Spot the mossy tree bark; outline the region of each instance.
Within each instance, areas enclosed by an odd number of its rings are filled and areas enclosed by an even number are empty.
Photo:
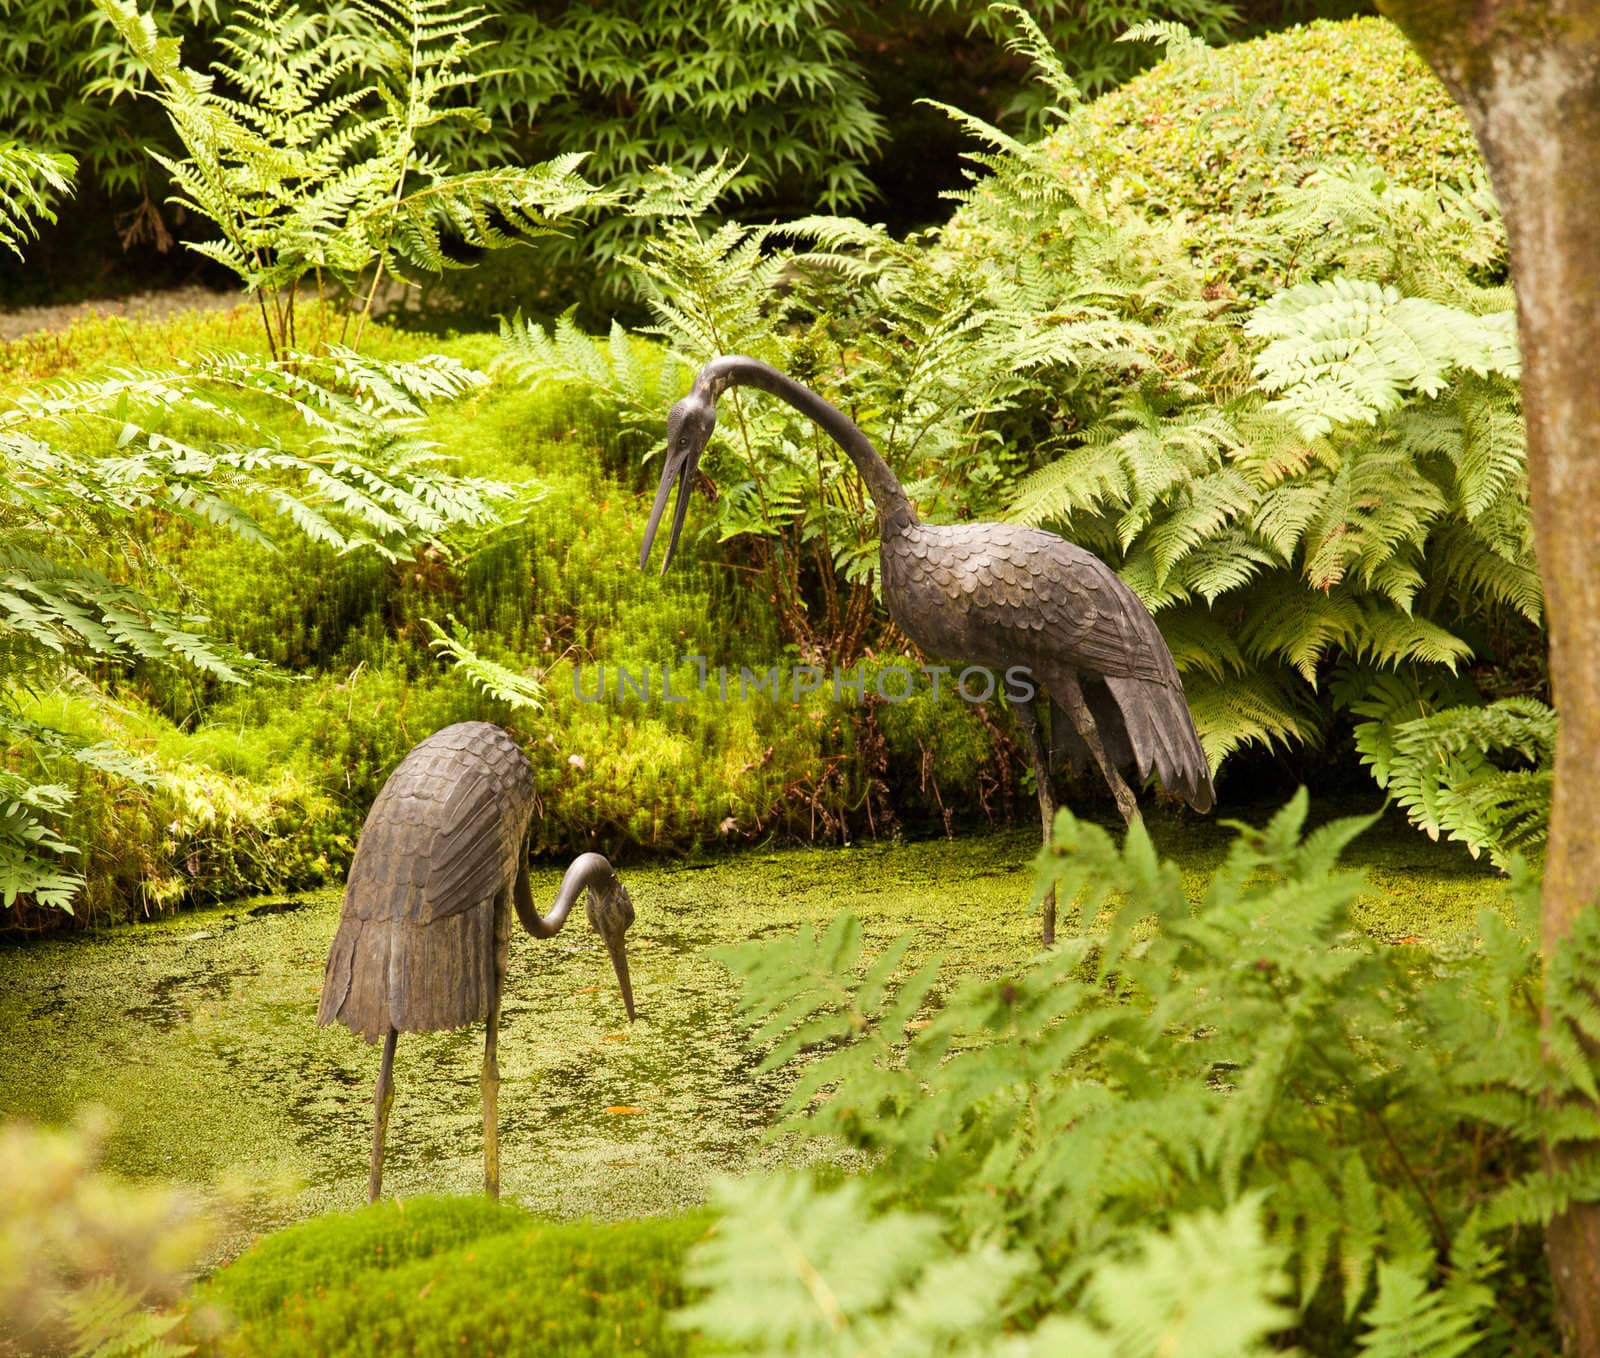
[[[1600,377],[1600,5],[1593,0],[1380,0],[1380,9],[1397,22],[1464,108],[1485,155],[1506,221],[1518,310],[1535,543],[1546,593],[1552,687],[1561,722],[1543,903],[1543,942],[1547,958],[1600,896],[1600,801],[1593,784],[1600,762]],[[1552,1222],[1545,1236],[1566,1352],[1600,1358],[1600,1204],[1575,1204]]]

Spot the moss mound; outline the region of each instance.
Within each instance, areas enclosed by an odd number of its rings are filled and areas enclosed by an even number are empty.
[[[1088,194],[1103,191],[1157,214],[1182,212],[1198,220],[1251,212],[1280,183],[1291,181],[1308,161],[1357,158],[1412,186],[1464,185],[1483,164],[1466,120],[1436,77],[1389,20],[1361,18],[1342,22],[1319,21],[1219,49],[1179,51],[1139,77],[1082,107],[1045,142],[1071,181]],[[982,192],[957,223],[982,216]]]
[[[614,1223],[550,1223],[513,1206],[478,1198],[420,1198],[319,1217],[268,1236],[197,1291],[191,1311],[191,1336],[206,1353],[232,1355],[408,1355],[545,1353],[600,1355],[627,1353],[674,1354],[686,1351],[688,1336],[668,1330],[665,1317],[684,1301],[679,1277],[683,1255],[711,1224],[707,1214]]]

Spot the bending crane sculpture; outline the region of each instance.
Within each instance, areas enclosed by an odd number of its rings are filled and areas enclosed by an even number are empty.
[[[369,1180],[369,1201],[380,1194],[385,1133],[393,1095],[392,1068],[398,1033],[447,1029],[487,1020],[482,1085],[486,1193],[499,1196],[497,1041],[501,994],[507,966],[513,907],[524,928],[536,938],[550,938],[562,928],[577,897],[587,888],[587,915],[610,953],[630,1022],[635,1012],[623,938],[634,917],[632,902],[604,856],[586,852],[570,865],[549,915],[539,916],[532,903],[526,868],[529,827],[534,806],[532,769],[527,756],[505,731],[485,722],[465,722],[441,730],[412,749],[382,787],[361,831],[327,967],[317,1024],[339,1021],[370,1042],[385,1041],[377,1084]]]
[[[820,426],[845,451],[865,482],[878,512],[882,592],[890,617],[925,652],[984,665],[1027,668],[1058,711],[1052,738],[1077,771],[1091,760],[1099,767],[1126,822],[1140,815],[1129,779],[1141,785],[1152,773],[1201,813],[1215,803],[1211,777],[1171,655],[1145,606],[1112,570],[1088,552],[1044,530],[1002,523],[924,525],[888,465],[855,423],[811,390],[757,359],[725,355],[707,363],[669,415],[666,461],[640,553],[645,566],[674,481],[680,486],[662,567],[664,573],[681,533],[695,469],[715,427],[717,399],[731,386],[751,386],[777,396]],[[1015,702],[1028,741],[1047,843],[1056,811],[1047,756],[1032,698]],[[1054,896],[1045,901],[1044,942],[1054,941]]]

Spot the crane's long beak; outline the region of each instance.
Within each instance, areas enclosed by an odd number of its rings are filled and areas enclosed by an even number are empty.
[[[631,1023],[635,1018],[635,1008],[624,938],[619,935],[615,941],[605,940],[615,970],[628,1018]]]
[[[666,544],[661,571],[665,573],[677,545],[686,516],[689,498],[700,455],[699,451],[691,449],[678,454],[668,453],[655,499],[645,532],[640,557],[641,570],[647,565],[654,539],[675,481],[679,486],[669,538]]]

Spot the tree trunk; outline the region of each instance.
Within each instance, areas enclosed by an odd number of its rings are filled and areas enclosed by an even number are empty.
[[[1600,895],[1600,798],[1592,784],[1600,767],[1600,4],[1593,0],[1379,0],[1380,9],[1398,23],[1465,110],[1482,148],[1504,213],[1517,301],[1535,543],[1545,588],[1552,688],[1560,719],[1550,837],[1542,900],[1543,941],[1546,959]],[[1545,1237],[1565,1351],[1583,1358],[1600,1358],[1600,1203],[1576,1204],[1552,1222]]]

